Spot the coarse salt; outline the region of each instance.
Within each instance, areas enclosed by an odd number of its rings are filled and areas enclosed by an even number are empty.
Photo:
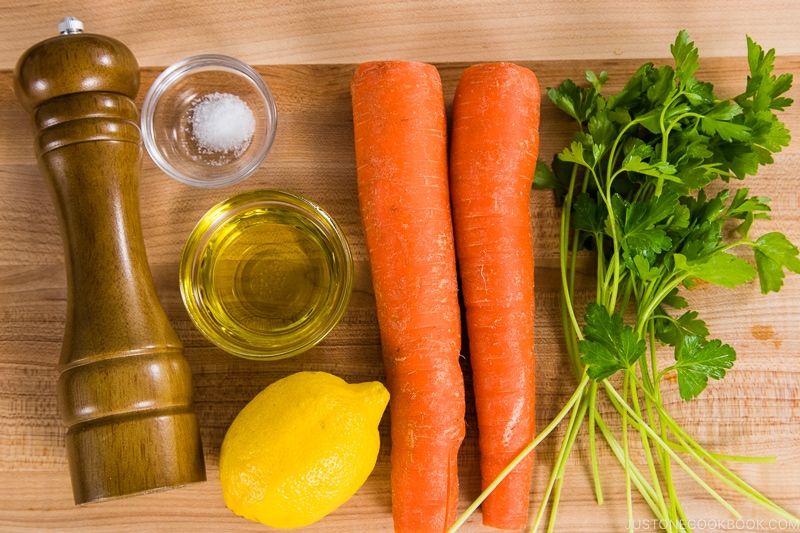
[[[189,119],[192,129],[192,137],[197,143],[200,150],[205,153],[231,153],[236,157],[240,156],[248,147],[252,139],[255,129],[255,118],[247,103],[237,96],[232,94],[215,92],[196,99],[192,106]]]

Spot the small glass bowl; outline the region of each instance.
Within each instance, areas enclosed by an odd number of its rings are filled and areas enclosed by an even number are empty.
[[[150,156],[159,168],[173,178],[187,184],[203,187],[214,187],[228,185],[244,179],[258,168],[271,148],[277,128],[277,110],[273,96],[268,86],[254,69],[236,59],[219,55],[201,55],[185,59],[170,66],[159,75],[150,88],[143,103],[141,122],[144,144]],[[216,93],[234,95],[246,104],[252,112],[256,124],[248,146],[242,151],[212,151],[205,149],[194,137],[191,119],[194,108],[208,96]]]
[[[207,212],[196,225],[185,245],[180,266],[180,284],[182,299],[191,318],[203,335],[219,347],[233,354],[250,359],[279,359],[299,354],[316,345],[338,324],[348,304],[353,284],[353,260],[347,240],[339,226],[323,209],[302,197],[279,190],[263,189],[241,193],[222,202]]]

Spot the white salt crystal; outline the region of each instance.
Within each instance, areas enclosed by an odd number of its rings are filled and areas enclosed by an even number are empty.
[[[255,118],[250,108],[241,98],[232,94],[215,92],[204,96],[194,102],[190,111],[190,121],[192,128],[192,138],[197,142],[200,149],[207,153],[217,152],[230,153],[237,157],[245,151],[251,142],[255,129]]]

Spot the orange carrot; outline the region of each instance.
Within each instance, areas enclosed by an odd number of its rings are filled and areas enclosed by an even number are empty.
[[[446,117],[441,81],[436,68],[428,64],[394,61],[359,64],[351,84],[354,124],[359,206],[371,266],[388,388],[390,392],[392,504],[395,532],[443,532],[454,522],[458,497],[457,452],[465,434],[463,377],[458,363],[461,344],[460,315],[447,169]]]
[[[508,63],[474,65],[463,73],[454,98],[450,166],[451,192],[457,257],[463,292],[477,412],[482,482],[484,489],[535,436],[534,326],[534,278],[533,243],[529,202],[539,143],[540,94],[536,77],[530,70]],[[529,457],[518,465],[482,504],[483,524],[504,529],[522,529],[526,526],[533,459]]]

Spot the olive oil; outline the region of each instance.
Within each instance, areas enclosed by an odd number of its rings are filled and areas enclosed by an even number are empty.
[[[196,324],[210,340],[238,355],[253,356],[286,356],[287,346],[306,348],[316,343],[322,327],[324,336],[338,321],[349,296],[353,272],[343,262],[352,261],[345,241],[343,254],[342,242],[336,237],[338,228],[331,219],[319,218],[324,212],[308,212],[295,196],[281,196],[282,201],[265,204],[245,201],[243,205],[212,209],[199,224],[195,231],[203,236],[187,242],[181,279],[183,296]],[[235,197],[227,202],[243,202],[241,198]],[[270,191],[272,195],[287,195],[278,191]]]

